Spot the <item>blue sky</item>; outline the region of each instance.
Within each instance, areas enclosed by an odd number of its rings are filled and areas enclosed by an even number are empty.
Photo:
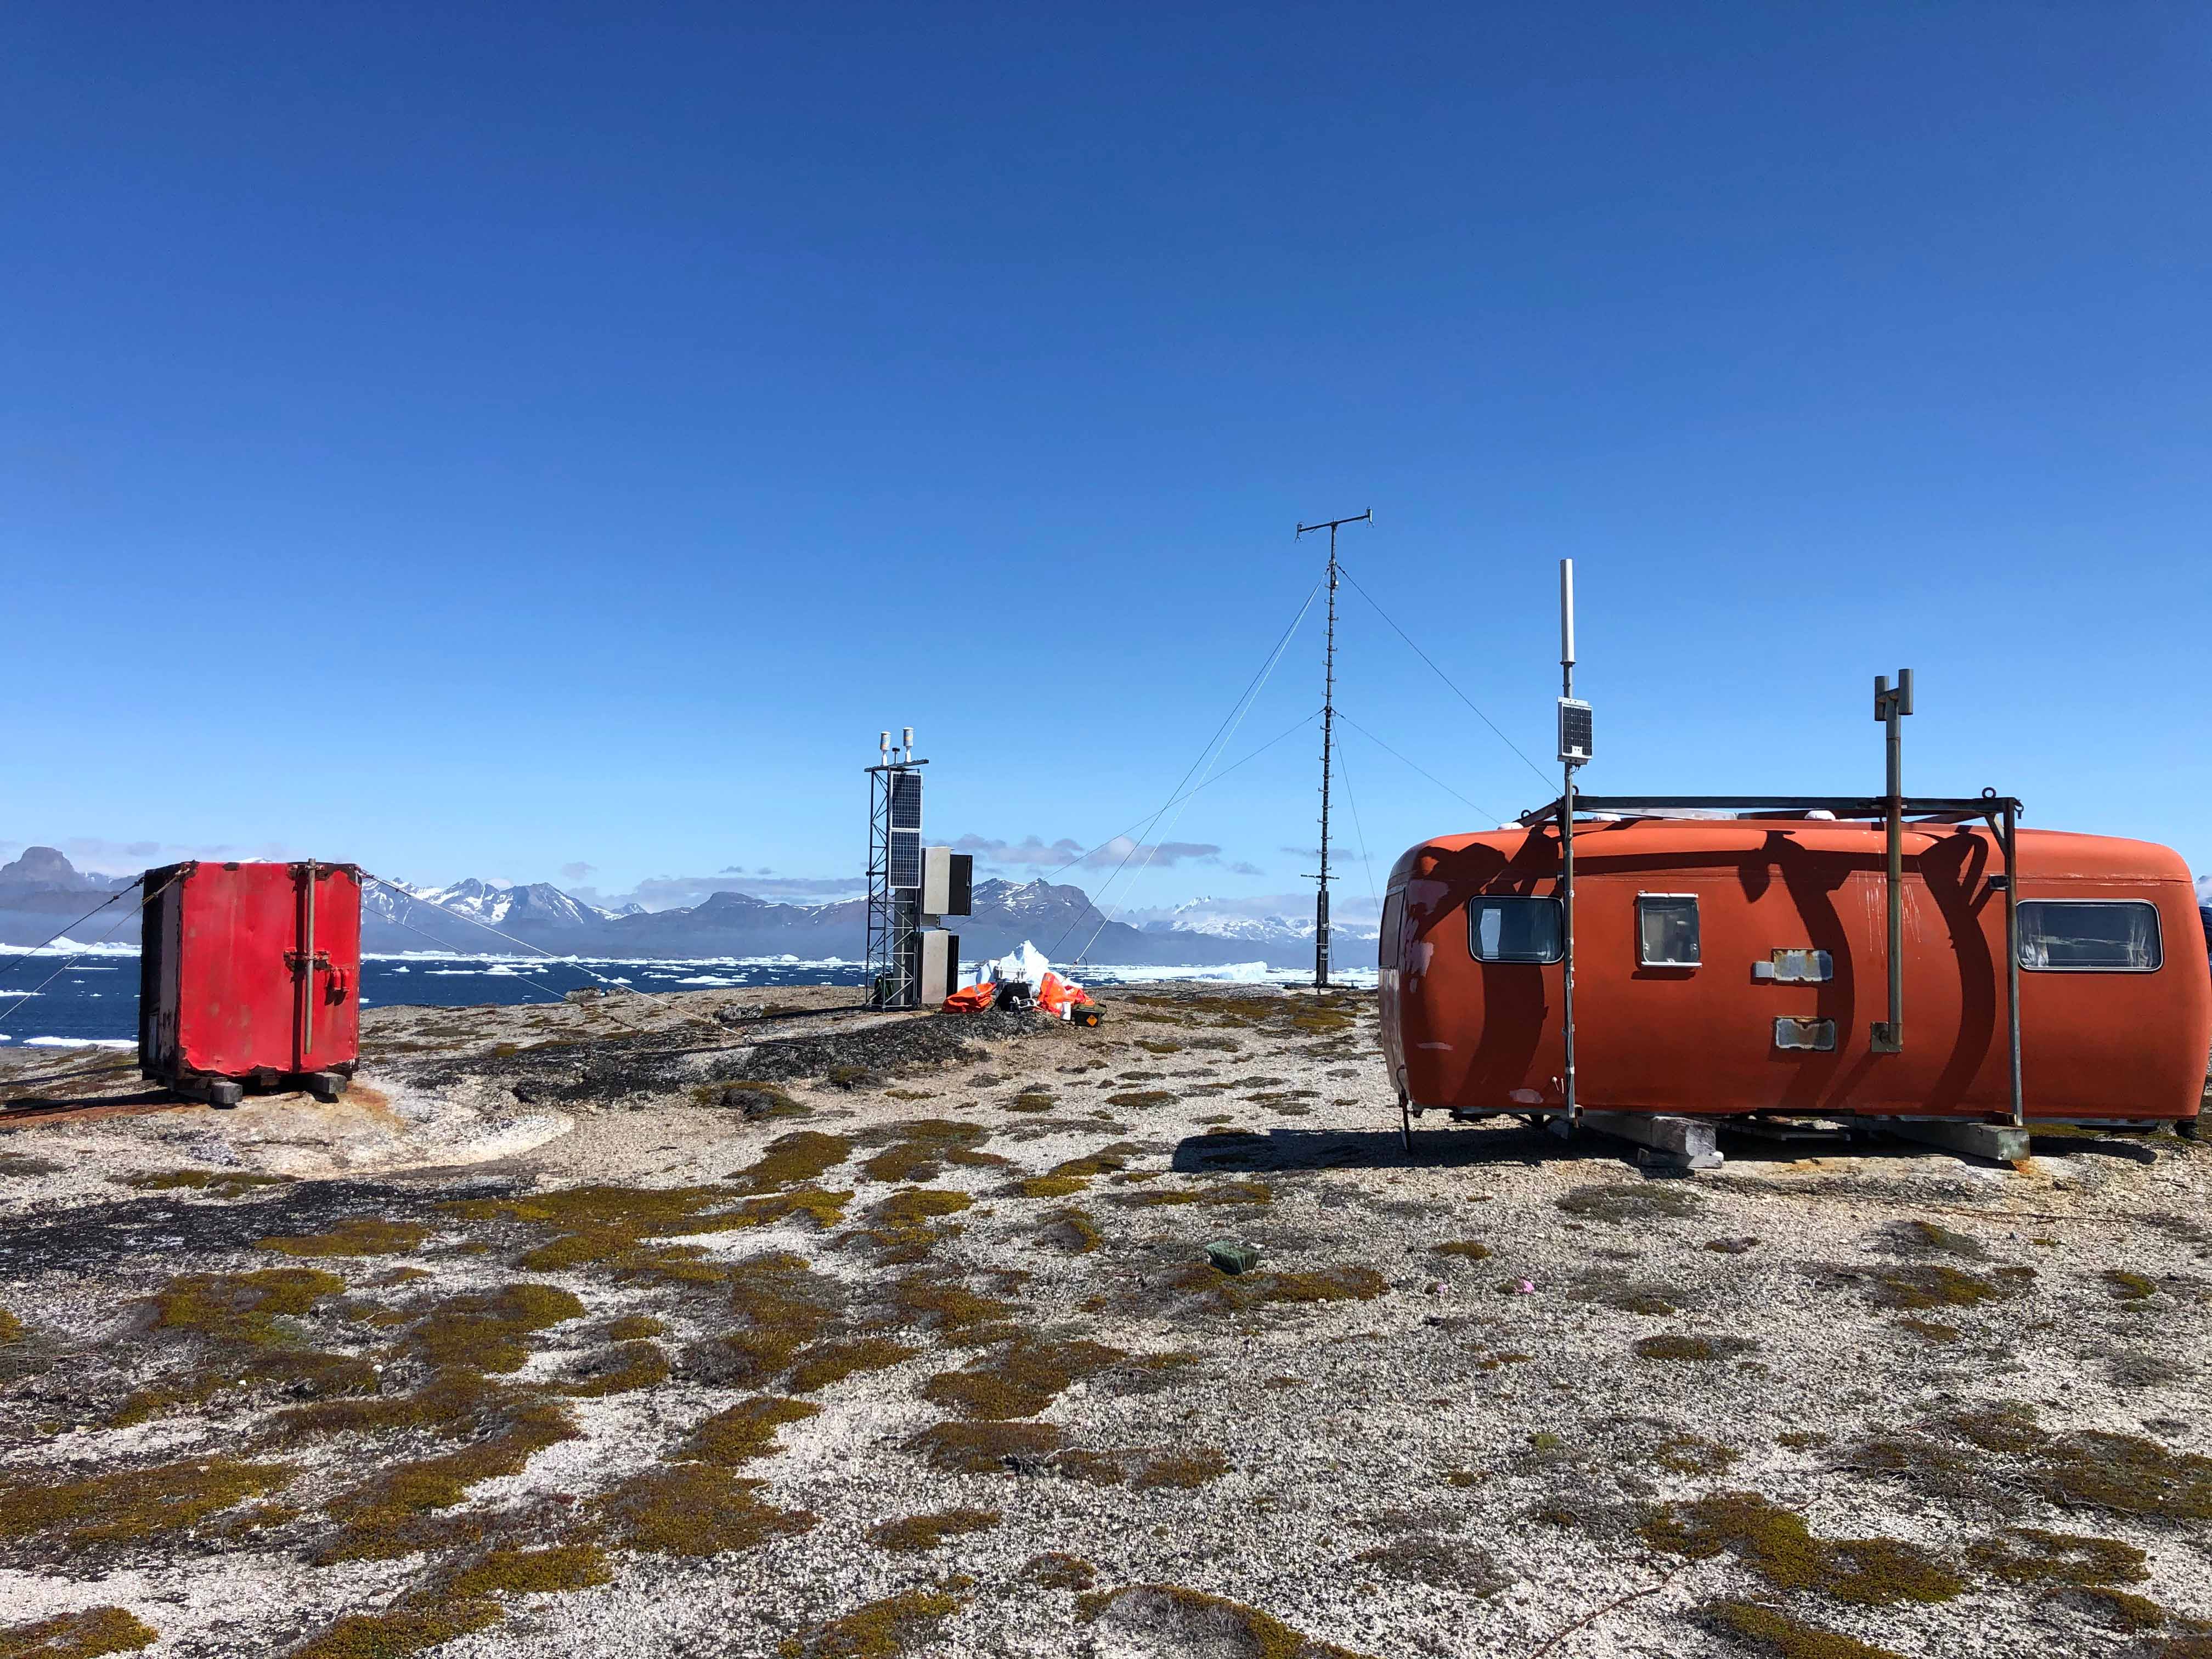
[[[188,849],[310,852],[408,879],[476,874],[676,897],[718,885],[800,894],[851,880],[865,857],[865,766],[882,726],[913,724],[932,763],[931,831],[1004,847],[1018,875],[1144,819],[1197,757],[1313,584],[1322,551],[1295,522],[1374,507],[1342,544],[1358,580],[1530,756],[1549,750],[1557,558],[1579,562],[1583,690],[1599,708],[1591,791],[1873,790],[1881,779],[1871,675],[1914,666],[1908,787],[2021,793],[2033,823],[2166,840],[2212,869],[2204,570],[2211,503],[2212,15],[2188,6],[663,8],[27,5],[0,11],[0,523],[10,689],[0,848],[46,841],[117,869]],[[1538,804],[1547,788],[1346,589],[1341,706],[1456,794],[1348,732],[1347,902],[1408,842]],[[1297,893],[1313,836],[1316,736],[1295,733],[1154,832],[1195,848],[1147,872],[1132,902]],[[1233,761],[1320,704],[1316,611],[1226,749]]]

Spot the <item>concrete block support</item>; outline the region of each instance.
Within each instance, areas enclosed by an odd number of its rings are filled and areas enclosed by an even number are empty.
[[[1586,1110],[1579,1115],[1580,1126],[1665,1153],[1690,1170],[1719,1168],[1725,1160],[1717,1144],[1717,1127],[1713,1121],[1689,1117],[1615,1111]]]
[[[2029,1156],[2029,1131],[2025,1127],[1960,1120],[1887,1118],[1877,1121],[1881,1131],[1891,1135],[1939,1146],[1959,1154],[2010,1164]]]

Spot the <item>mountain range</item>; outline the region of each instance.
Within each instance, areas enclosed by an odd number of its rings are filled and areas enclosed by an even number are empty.
[[[594,906],[548,884],[501,884],[471,878],[444,887],[411,889],[371,882],[363,892],[363,948],[374,953],[444,949],[469,953],[506,953],[519,945],[562,955],[665,958],[778,956],[860,960],[866,955],[866,902],[860,898],[811,905],[781,903],[734,891],[716,892],[697,905],[656,911]],[[1038,880],[1020,884],[989,878],[975,884],[970,915],[949,921],[967,960],[1004,954],[1027,939],[1055,959],[1151,966],[1216,966],[1258,961],[1285,969],[1311,966],[1311,921],[1233,915],[1202,899],[1139,927],[1103,916],[1081,888]],[[53,848],[31,848],[0,869],[0,945],[39,945],[135,878],[79,872]],[[137,919],[130,901],[123,900],[70,933],[74,939],[136,943]],[[1366,965],[1371,938],[1340,928],[1343,966]]]

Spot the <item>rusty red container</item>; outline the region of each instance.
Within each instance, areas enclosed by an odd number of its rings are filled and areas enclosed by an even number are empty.
[[[234,1104],[245,1087],[305,1086],[327,1099],[340,1091],[358,1060],[362,872],[350,864],[192,861],[147,871],[142,923],[140,1062],[146,1077],[222,1105]]]

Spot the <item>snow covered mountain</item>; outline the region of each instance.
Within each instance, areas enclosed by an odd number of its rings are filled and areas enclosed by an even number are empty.
[[[1316,930],[1310,910],[1298,915],[1272,908],[1276,901],[1227,901],[1201,896],[1177,905],[1164,915],[1155,915],[1144,923],[1146,932],[1156,933],[1189,933],[1267,946],[1305,945],[1310,951]],[[1332,919],[1332,940],[1372,941],[1379,936],[1374,924],[1337,915]]]
[[[589,927],[612,921],[623,913],[591,905],[548,884],[499,884],[469,877],[449,887],[409,890],[420,901],[495,927],[532,924],[550,927]]]
[[[860,899],[809,905],[776,902],[736,891],[719,891],[695,906],[649,912],[632,904],[617,912],[586,902],[549,884],[504,884],[471,877],[443,886],[415,888],[374,880],[362,889],[362,941],[372,953],[442,949],[469,953],[512,952],[515,941],[559,955],[668,958],[791,955],[805,959],[860,959],[866,953],[866,903]],[[976,884],[970,915],[948,920],[967,960],[1003,955],[1027,939],[1059,961],[1121,964],[1209,966],[1263,960],[1282,968],[1310,962],[1311,927],[1285,916],[1258,921],[1212,913],[1203,900],[1175,913],[1191,925],[1141,928],[1103,915],[1082,889],[1039,879],[1020,884],[995,878]],[[52,848],[33,848],[0,869],[0,944],[38,944],[129,878],[83,874]],[[136,939],[136,921],[126,901],[108,913],[120,942]]]

